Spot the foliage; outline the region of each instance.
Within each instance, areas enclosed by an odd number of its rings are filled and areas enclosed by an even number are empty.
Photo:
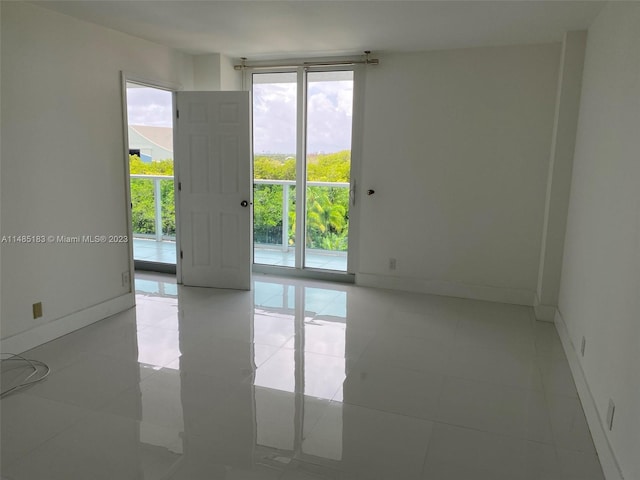
[[[309,181],[349,182],[350,176],[350,160],[351,152],[348,150],[338,152],[329,154],[315,154],[309,155],[307,162],[307,177]]]
[[[307,218],[306,247],[342,251],[347,250],[349,189],[339,187],[309,186],[307,192]],[[280,185],[256,184],[254,188],[254,236],[256,243],[282,244],[282,216],[283,188],[288,188],[288,245],[294,245],[296,220],[295,209],[296,189],[294,185]],[[155,234],[154,181],[146,179],[131,179],[131,187],[133,232],[141,234]],[[307,181],[338,182],[349,183],[350,161],[350,150],[333,153],[309,155],[307,162]],[[255,179],[294,181],[296,177],[296,160],[293,156],[281,155],[255,155],[253,168]],[[162,228],[164,235],[175,236],[175,208],[173,180],[161,180]],[[174,176],[173,160],[143,163],[137,155],[130,155],[130,174]]]
[[[306,247],[343,251],[347,250],[348,226],[348,211],[349,193],[348,188],[318,186],[309,186],[307,192],[307,218]],[[254,235],[256,242],[281,244],[282,218],[283,186],[256,184],[254,188]],[[349,183],[350,161],[350,150],[327,154],[310,154],[307,160],[307,181],[340,182]],[[279,155],[267,156],[259,155],[254,157],[254,179],[296,180],[296,159]],[[289,186],[289,222],[288,241],[289,245],[295,244],[295,187]]]
[[[136,155],[130,155],[130,173],[133,174],[159,175],[172,176],[174,175],[174,167],[173,160],[169,159],[160,161],[144,162]]]
[[[155,234],[154,180],[148,179],[131,179],[131,191],[132,213],[133,232],[137,234]],[[170,180],[160,180],[162,215],[162,230],[164,236],[175,236],[175,215],[174,182]],[[173,161],[169,159],[155,162],[142,162],[137,155],[130,155],[130,174],[137,174],[173,176]]]
[[[254,157],[254,164],[253,168],[254,172],[254,178],[259,179],[286,180],[294,180],[296,176],[296,161],[294,157],[290,156],[285,157],[278,155],[268,156],[260,155]]]

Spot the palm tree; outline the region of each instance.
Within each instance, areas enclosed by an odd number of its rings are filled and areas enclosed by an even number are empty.
[[[307,247],[311,248],[316,247],[322,247],[323,239],[336,238],[344,231],[348,224],[346,205],[342,202],[336,202],[336,188],[326,187],[309,187],[307,191]]]

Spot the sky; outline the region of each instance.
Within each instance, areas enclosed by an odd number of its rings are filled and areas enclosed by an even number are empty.
[[[308,119],[307,130],[307,153],[329,153],[351,148],[352,103],[353,85],[351,81],[309,82],[307,104]],[[295,154],[296,150],[296,83],[262,83],[254,85],[253,91],[254,147],[255,154],[272,153]]]
[[[309,81],[307,103],[308,118],[307,131],[307,153],[329,153],[351,148],[353,82],[342,80]],[[296,82],[255,83],[253,92],[254,150],[256,154],[270,153],[296,155]],[[131,125],[163,126],[172,127],[172,103],[171,92],[147,87],[127,89],[128,120]]]
[[[127,88],[127,99],[128,121],[130,125],[161,126],[172,127],[172,93],[167,91],[153,88],[143,87],[141,88]]]

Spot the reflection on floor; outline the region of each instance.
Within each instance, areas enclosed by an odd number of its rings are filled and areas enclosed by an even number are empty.
[[[400,479],[509,479],[603,479],[602,473],[562,347],[552,324],[534,322],[531,308],[265,276],[254,276],[254,291],[246,292],[180,287],[173,277],[147,274],[136,276],[137,307],[27,352],[27,356],[47,362],[54,371],[43,383],[2,399],[2,477],[10,480],[247,479]]]

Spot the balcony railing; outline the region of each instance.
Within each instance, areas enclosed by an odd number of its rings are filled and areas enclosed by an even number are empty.
[[[147,180],[152,182],[153,188],[152,192],[153,198],[153,210],[154,216],[153,221],[155,234],[150,234],[142,232],[136,232],[135,225],[133,233],[134,237],[143,238],[153,238],[160,243],[164,240],[175,241],[175,235],[165,235],[163,231],[162,192],[161,181],[174,181],[174,176],[138,174],[130,174],[130,180]]]
[[[290,193],[290,188],[296,185],[296,180],[290,180],[258,179],[254,179],[254,185],[282,185],[282,224],[281,228],[282,232],[281,239],[281,248],[284,253],[289,250],[289,215]],[[349,189],[350,185],[348,182],[309,181],[305,184],[309,187],[321,187],[342,188]]]
[[[130,174],[131,180],[144,180],[151,181],[153,185],[152,193],[153,197],[153,214],[154,234],[140,232],[136,232],[134,227],[134,237],[141,238],[153,238],[159,242],[166,240],[175,241],[175,235],[165,235],[163,231],[162,190],[161,181],[169,181],[173,182],[175,176],[138,174]],[[282,225],[281,227],[282,235],[280,247],[285,253],[289,248],[289,221],[290,199],[290,189],[296,185],[296,180],[253,179],[254,185],[278,185],[282,186]],[[322,187],[341,188],[348,189],[351,185],[347,182],[338,182],[310,181],[305,184],[309,187]]]

